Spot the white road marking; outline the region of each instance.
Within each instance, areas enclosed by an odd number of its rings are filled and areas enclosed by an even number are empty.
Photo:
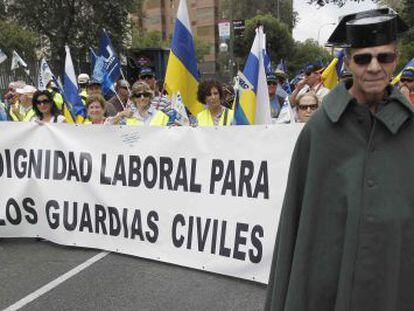
[[[64,282],[82,271],[103,258],[109,254],[109,252],[103,251],[81,264],[47,284],[10,306],[2,311],[15,311],[20,309],[29,303],[33,301],[46,293],[50,291]]]

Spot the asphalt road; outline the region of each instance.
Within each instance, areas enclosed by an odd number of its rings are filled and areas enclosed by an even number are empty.
[[[33,239],[0,239],[0,310],[6,309],[28,295],[33,299],[18,310],[128,310],[166,310],[170,311],[201,310],[231,310],[244,311],[263,310],[266,291],[265,285],[149,260],[119,254],[111,253],[40,296],[33,293],[98,254],[104,254],[100,251],[60,246],[46,241],[37,241]]]

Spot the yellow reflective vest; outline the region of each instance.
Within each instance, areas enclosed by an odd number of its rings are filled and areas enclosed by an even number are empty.
[[[159,110],[158,109],[152,118],[149,124],[151,126],[166,126],[169,120],[169,118],[166,114]],[[145,123],[138,119],[134,117],[130,117],[132,118],[126,118],[126,125],[145,125]]]
[[[198,126],[214,126],[213,118],[209,109],[206,109],[202,111],[197,115]],[[234,115],[234,111],[227,108],[223,107],[223,111],[220,118],[219,122],[219,126],[226,126],[231,125],[233,118]]]
[[[59,110],[59,111],[63,112],[63,105],[64,101],[62,95],[54,90],[52,89],[48,89],[48,91],[52,94],[53,98],[53,100],[55,104]]]
[[[32,120],[36,115],[36,114],[33,108],[31,108],[25,112],[21,109],[20,110],[20,114],[21,118],[20,118],[13,113],[12,109],[10,109],[9,113],[12,120],[17,122],[19,121],[28,122]]]

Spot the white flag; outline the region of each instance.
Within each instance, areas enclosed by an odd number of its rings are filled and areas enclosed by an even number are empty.
[[[0,48],[0,64],[4,62],[7,58],[7,56]]]
[[[279,124],[288,124],[288,123],[292,124],[296,123],[295,116],[295,112],[294,112],[290,103],[288,97],[287,97],[282,107],[278,118],[277,119],[276,123]]]
[[[186,111],[184,103],[181,96],[180,92],[178,91],[177,93],[173,95],[171,108],[177,112],[175,122],[180,125],[189,125],[190,123],[187,112]]]
[[[13,50],[13,53],[11,65],[11,69],[12,71],[20,67],[26,68],[27,66],[26,62],[21,58],[17,52]]]
[[[259,51],[259,63],[257,83],[256,102],[256,111],[255,124],[270,124],[271,122],[270,101],[268,91],[267,81],[265,69],[264,56],[266,44],[266,39],[265,35],[263,31],[263,26],[259,26],[258,33],[259,45],[261,48]]]
[[[45,59],[46,58],[42,58],[40,66],[40,69],[38,79],[38,89],[41,90],[45,90],[46,88],[47,83],[54,79],[52,78],[54,77],[52,72],[48,64]]]

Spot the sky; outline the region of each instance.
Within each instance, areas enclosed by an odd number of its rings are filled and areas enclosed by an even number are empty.
[[[319,8],[315,5],[311,5],[307,4],[308,0],[294,0],[294,10],[299,13],[299,21],[293,31],[293,36],[296,41],[304,41],[309,38],[316,40],[318,40],[318,33],[320,30],[319,43],[323,45],[336,27],[333,25],[329,25],[329,23],[337,23],[339,16],[350,14],[359,11],[368,10],[373,8],[377,8],[377,4],[375,4],[370,0],[364,0],[359,3],[352,1],[348,1],[344,6],[340,8],[336,5],[332,4],[328,4],[323,7]]]

